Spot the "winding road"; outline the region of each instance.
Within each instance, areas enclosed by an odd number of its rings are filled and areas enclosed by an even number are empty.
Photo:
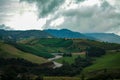
[[[53,58],[49,58],[48,60],[53,62],[55,66],[53,67],[54,69],[57,68],[62,67],[63,64],[53,61],[57,59],[64,57],[62,56],[57,55]]]

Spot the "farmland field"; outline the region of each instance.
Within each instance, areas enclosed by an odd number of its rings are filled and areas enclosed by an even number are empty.
[[[42,80],[80,80],[80,78],[74,77],[44,77],[44,79]]]
[[[96,60],[93,65],[90,66],[84,69],[85,73],[87,71],[88,72],[97,70],[102,69],[106,69],[104,68],[109,69],[115,69],[113,68],[117,69],[120,68],[119,60],[120,58],[120,52],[114,52],[112,53],[108,53],[105,55],[97,59]]]
[[[9,58],[22,58],[31,62],[40,64],[46,62],[47,62],[47,60],[41,57],[34,55],[33,54],[24,52],[10,45],[2,43],[0,43],[2,46],[0,46],[0,57]],[[4,53],[4,54],[3,55],[3,53]]]

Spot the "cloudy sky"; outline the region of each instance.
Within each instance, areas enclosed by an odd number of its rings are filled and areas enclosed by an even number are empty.
[[[115,33],[119,35],[120,35],[120,0],[0,0],[0,23],[1,25],[4,24],[7,26],[8,26],[13,29],[19,30],[34,29],[39,29],[39,30],[51,28],[49,29],[59,29],[66,28],[71,30],[80,32],[84,33],[93,32],[106,32]]]

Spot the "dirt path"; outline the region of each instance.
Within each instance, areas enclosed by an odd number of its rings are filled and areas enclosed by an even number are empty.
[[[57,59],[64,57],[63,56],[57,55],[53,58],[49,58],[48,60],[53,62],[55,66],[53,68],[63,67],[62,66],[63,64],[53,61]]]
[[[53,61],[57,59],[64,57],[62,56],[57,55],[53,58],[50,58],[47,60],[52,61]]]

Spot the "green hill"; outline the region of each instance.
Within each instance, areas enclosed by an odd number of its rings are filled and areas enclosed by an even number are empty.
[[[50,38],[43,38],[39,39],[35,39],[27,40],[23,40],[17,43],[23,44],[21,45],[26,45],[32,47],[36,49],[39,49],[39,51],[44,52],[50,53],[63,52],[78,52],[83,51],[88,47],[92,46],[104,48],[104,49],[109,50],[119,49],[120,48],[120,44],[109,43],[96,41],[92,40],[82,39],[66,39]]]
[[[51,38],[54,37],[46,32],[39,30],[28,30],[24,31],[16,30],[4,30],[0,29],[0,39],[5,40],[17,41],[25,39],[34,38]]]
[[[89,78],[93,79],[92,78],[96,79],[108,76],[110,79],[111,77],[115,79],[119,79],[120,69],[119,58],[120,60],[120,52],[111,52],[113,53],[109,52],[109,53],[99,58],[96,58],[92,65],[87,67],[83,70],[83,72],[85,76],[85,77],[91,79]]]
[[[17,45],[14,45],[15,47],[21,50],[26,52],[30,52],[36,55],[41,56],[46,58],[55,57],[51,54],[50,53],[65,52],[68,50],[66,48],[72,45],[72,40],[59,39],[51,38],[52,39],[48,38],[43,38],[41,39],[35,39],[27,40],[23,40],[17,43]]]
[[[85,72],[89,72],[102,69],[119,69],[120,67],[119,61],[120,57],[120,52],[115,52],[113,53],[109,53],[99,58],[97,58],[93,65],[90,66],[84,69]]]
[[[30,53],[27,53],[20,50],[12,46],[13,45],[6,44],[2,42],[0,42],[0,57],[3,58],[21,58],[27,60],[31,62],[40,64],[43,63],[47,62],[47,60],[41,57],[39,57]]]

